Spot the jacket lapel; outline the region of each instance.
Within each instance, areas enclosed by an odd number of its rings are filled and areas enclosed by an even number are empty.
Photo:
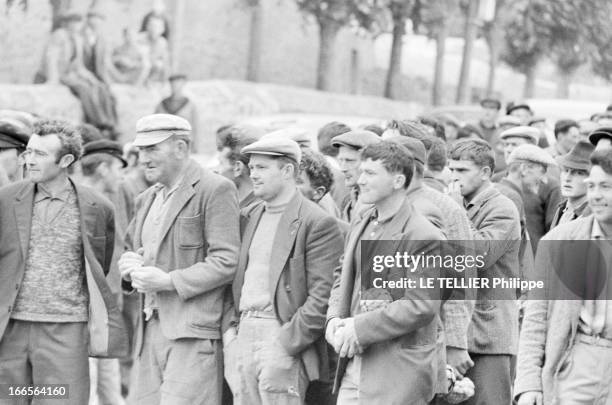
[[[301,223],[299,217],[299,213],[303,200],[301,193],[297,189],[293,198],[292,198],[280,219],[274,239],[273,247],[270,262],[270,282],[271,296],[274,297],[278,281],[293,248],[298,229]]]
[[[34,183],[27,183],[20,191],[17,195],[14,204],[15,218],[23,257],[26,258],[28,253],[32,221],[34,197]]]

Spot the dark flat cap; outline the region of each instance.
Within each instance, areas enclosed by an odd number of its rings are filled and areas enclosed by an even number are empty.
[[[28,127],[20,121],[10,118],[0,119],[0,148],[8,148],[25,149],[30,137],[30,132]]]
[[[157,144],[164,141],[174,135],[190,135],[191,130],[191,126],[189,122],[183,118],[172,114],[152,114],[139,119],[136,124],[136,130],[137,134],[135,139],[133,145],[138,147],[143,146],[149,146]]]
[[[299,163],[301,160],[301,150],[299,144],[291,139],[280,137],[262,137],[261,139],[241,149],[241,153],[247,155],[256,154],[274,156],[284,156],[292,159]]]
[[[583,170],[587,171],[591,169],[590,156],[595,149],[592,144],[586,141],[581,140],[572,148],[568,154],[558,157],[557,160],[558,165],[562,167],[566,167],[579,170]]]
[[[127,162],[123,156],[123,149],[120,143],[113,141],[105,139],[101,139],[86,143],[84,146],[84,150],[83,157],[95,154],[107,154],[117,158],[122,162],[124,168],[127,166]]]
[[[570,119],[559,119],[555,124],[554,131],[555,135],[556,135],[561,132],[566,132],[569,128],[574,127],[579,128],[579,124],[574,120]]]
[[[610,139],[612,142],[612,127],[601,127],[596,129],[590,133],[588,138],[592,145],[597,146],[597,144],[601,139],[606,138]]]
[[[517,103],[519,104],[514,104],[508,107],[506,111],[509,116],[513,111],[521,109],[524,109],[529,111],[532,112],[532,111],[529,105],[525,103]]]
[[[426,150],[423,142],[415,138],[399,135],[393,135],[384,140],[393,142],[403,146],[409,150],[412,154],[415,160],[425,166],[427,159]]]
[[[382,141],[380,137],[373,132],[360,129],[355,130],[350,131],[332,138],[331,143],[333,147],[347,146],[356,149],[360,150],[367,146],[371,144],[378,143]]]
[[[497,110],[501,110],[501,104],[500,100],[493,98],[485,98],[480,101],[480,105],[484,108],[493,108]]]

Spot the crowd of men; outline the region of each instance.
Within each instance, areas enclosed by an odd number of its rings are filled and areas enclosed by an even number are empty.
[[[526,279],[556,271],[544,241],[612,240],[612,126],[607,126],[608,112],[584,122],[560,120],[555,123],[553,146],[527,104],[511,104],[502,118],[499,100],[485,99],[482,120],[463,126],[450,116],[397,120],[356,129],[335,121],[319,129],[315,146],[308,131],[293,127],[270,132],[240,124],[221,127],[217,133],[218,166],[211,170],[190,159],[193,126],[183,117],[158,112],[135,122],[136,136],[126,147],[102,137],[93,127],[42,119],[32,124],[18,114],[0,119],[0,286],[0,404],[20,403],[6,391],[11,387],[67,384],[70,395],[61,403],[144,404],[513,404],[612,404],[612,307],[607,286],[612,282],[609,260],[599,261],[599,295],[578,295],[572,299],[531,299],[523,290],[504,296],[493,288],[479,288],[472,294],[459,288],[437,299],[421,288],[363,289],[373,272],[363,258],[388,248],[391,240],[395,250],[435,255],[442,241],[460,241],[477,245],[486,259],[480,271],[491,277]],[[422,265],[410,272],[392,266],[378,276],[391,281],[399,274],[416,277],[425,270]],[[585,273],[586,263],[576,262],[575,275]]]

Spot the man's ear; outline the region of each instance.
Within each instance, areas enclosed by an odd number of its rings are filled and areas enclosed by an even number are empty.
[[[233,170],[233,174],[235,178],[239,178],[245,171],[245,167],[244,163],[238,160],[237,159],[234,163]]]
[[[59,163],[58,163],[61,168],[64,169],[68,168],[76,159],[75,159],[74,155],[70,154],[66,154],[60,158]]]
[[[492,171],[490,167],[488,166],[484,166],[479,170],[481,170],[481,174],[484,179],[490,179],[492,175]]]
[[[187,158],[189,154],[190,147],[188,143],[185,141],[181,139],[180,139],[176,141],[176,149],[175,149],[178,153],[180,157]]]
[[[327,192],[326,188],[323,186],[318,186],[320,187],[316,187],[313,191],[313,199],[317,202],[321,200],[325,195]]]
[[[395,190],[407,187],[407,184],[405,184],[407,181],[406,176],[403,174],[398,174],[394,177],[393,184]]]

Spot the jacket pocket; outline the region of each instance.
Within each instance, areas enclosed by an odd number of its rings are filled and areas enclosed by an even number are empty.
[[[201,219],[201,215],[190,217],[178,217],[177,219],[178,243],[180,248],[189,249],[194,249],[202,247],[204,244],[204,240],[202,232]]]

